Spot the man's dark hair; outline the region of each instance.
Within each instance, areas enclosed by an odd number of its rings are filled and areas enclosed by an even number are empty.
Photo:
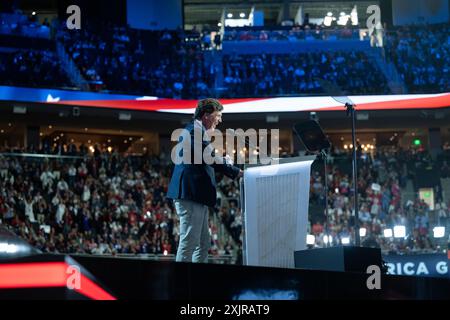
[[[210,114],[216,111],[222,111],[223,107],[221,103],[217,100],[212,98],[207,98],[198,101],[197,107],[194,114],[194,119],[201,119],[204,114]]]

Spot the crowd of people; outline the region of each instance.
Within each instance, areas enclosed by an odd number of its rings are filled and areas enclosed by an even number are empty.
[[[349,39],[359,39],[359,30],[346,27],[336,28],[324,28],[317,25],[311,26],[309,25],[295,26],[287,28],[276,28],[275,30],[255,28],[233,28],[225,29],[223,40],[226,41],[286,41],[293,42],[305,40],[326,40]]]
[[[215,69],[206,63],[199,38],[193,41],[185,41],[190,37],[181,30],[171,31],[158,31],[136,30],[125,26],[106,25],[102,26],[88,26],[76,32],[68,32],[63,29],[57,36],[64,44],[68,53],[79,68],[92,90],[104,90],[134,94],[141,94],[172,98],[206,97],[215,79]]]
[[[252,55],[240,54],[224,55],[223,60],[224,83],[228,90],[227,94],[231,97],[249,97],[325,93],[328,87],[336,91],[336,85],[346,94],[386,94],[390,92],[384,76],[363,52],[348,52],[344,51],[330,52],[314,52],[291,54],[266,54]]]
[[[0,13],[0,34],[8,34],[31,37],[36,38],[50,38],[51,32],[50,24],[46,18],[42,23],[38,23],[36,15],[31,15],[27,17],[20,10],[16,12],[6,12]]]
[[[427,162],[431,159],[426,152],[407,151],[396,149],[378,152],[374,157],[368,157],[360,158],[358,177],[358,198],[360,227],[366,229],[366,234],[362,239],[363,245],[381,247],[383,251],[394,252],[434,251],[439,249],[439,244],[433,240],[431,219],[436,226],[437,220],[445,224],[450,216],[448,205],[443,200],[442,193],[435,193],[436,211],[432,213],[427,203],[416,195],[410,200],[402,200],[402,192],[406,187],[406,183],[408,179],[414,180],[415,171],[408,170],[410,166],[420,166],[423,162]],[[351,175],[341,169],[337,162],[330,165],[330,172],[328,178],[328,203],[329,207],[328,216],[328,229],[323,219],[324,215],[319,212],[312,220],[311,231],[316,237],[319,246],[323,245],[323,235],[328,231],[336,244],[343,238],[354,239],[353,197],[351,191]],[[322,177],[317,171],[312,175],[311,202],[324,204],[323,192],[324,186]],[[398,224],[406,227],[408,238],[398,240],[384,236],[384,229],[391,229]],[[441,177],[446,177],[449,169],[441,166]],[[438,167],[437,162],[431,163]],[[345,161],[350,162],[350,158]]]
[[[433,165],[441,178],[450,178],[450,157],[448,156],[433,161],[428,153],[415,150],[403,150],[395,148],[377,151],[373,156],[368,154],[359,154],[358,192],[359,224],[366,232],[361,238],[362,246],[379,247],[385,253],[437,252],[446,249],[447,241],[444,237],[443,242],[433,238],[433,227],[439,225],[450,227],[450,204],[444,201],[442,192],[435,192],[435,206],[433,210],[415,194],[412,200],[403,199],[402,194],[408,180],[414,181],[416,173],[414,168]],[[327,245],[325,235],[331,235],[331,245],[343,244],[342,239],[348,239],[349,243],[354,243],[355,221],[353,207],[352,182],[350,154],[336,150],[328,166],[328,220],[325,216],[324,211],[325,206],[324,181],[322,163],[314,162],[311,176],[308,233],[315,236],[315,243],[309,247],[322,247]],[[228,178],[218,184],[224,197],[229,201],[229,207],[222,207],[219,212],[223,222],[236,243],[242,243],[242,215],[237,205],[239,201],[239,189],[237,183]],[[384,237],[384,229],[392,229],[398,224],[406,227],[407,238]]]
[[[98,149],[93,153],[86,148],[72,146],[63,154],[75,156],[69,159],[51,158],[43,160],[41,158],[10,156],[9,152],[22,152],[16,149],[3,150],[0,159],[0,220],[35,247],[45,252],[107,254],[175,254],[178,243],[179,222],[172,204],[165,196],[172,166],[165,159],[147,155],[141,156],[121,155],[116,151],[110,152]],[[401,191],[414,172],[408,170],[408,165],[419,166],[432,160],[427,154],[408,151],[397,150],[377,152],[373,157],[366,155],[360,157],[358,183],[360,227],[367,229],[362,241],[363,245],[380,247],[385,251],[398,252],[435,251],[440,249],[430,233],[436,218],[444,225],[450,221],[449,204],[444,202],[441,194],[437,193],[435,211],[431,211],[425,202],[417,198],[413,201],[403,201]],[[328,225],[324,217],[323,173],[319,171],[320,163],[313,167],[311,178],[310,199],[309,233],[315,235],[316,242],[313,246],[324,246],[324,234],[330,234],[336,246],[346,237],[353,239],[354,221],[352,210],[351,176],[343,164],[348,163],[347,154],[335,153],[329,166],[328,187]],[[239,205],[239,188],[236,182],[225,177],[218,182],[219,190],[218,204],[210,217],[211,255],[233,254],[240,261],[242,241],[242,215]],[[385,238],[382,231],[395,225],[406,225],[408,235],[406,239]],[[443,159],[438,165],[441,177],[450,177],[448,159]],[[56,154],[58,150],[43,150],[35,151]],[[225,235],[219,233],[220,228],[227,230]]]
[[[399,27],[386,35],[386,58],[390,61],[394,62],[406,85],[409,93],[425,93],[446,92],[450,91],[450,40],[449,36],[450,28],[449,24],[429,25]]]
[[[56,82],[59,87],[74,87],[67,74],[62,67],[59,59],[54,51],[48,50],[25,49],[25,50],[16,49],[11,51],[0,52],[0,84],[13,86],[16,85],[33,87],[54,86]]]
[[[133,29],[129,27],[110,24],[98,25],[85,21],[82,29],[70,33],[62,22],[59,26],[55,21],[51,30],[57,30],[55,40],[61,41],[93,91],[107,91],[181,99],[197,99],[219,94],[230,98],[286,95],[339,93],[346,94],[391,94],[387,79],[377,65],[363,51],[317,51],[305,53],[281,54],[261,54],[251,55],[236,53],[222,56],[222,74],[208,51],[212,47],[222,47],[219,33],[213,40],[210,32],[175,30],[154,31]],[[423,93],[446,92],[450,90],[449,71],[450,60],[448,32],[449,24],[398,27],[385,32],[383,40],[386,60],[393,62],[405,83],[409,93]],[[23,50],[2,51],[0,65],[3,83],[18,85],[63,87],[71,84],[55,52],[28,48]],[[357,37],[358,30],[345,27],[327,29],[307,25],[278,30],[230,29],[224,35],[223,41],[238,40],[282,40],[293,41],[313,39],[344,39]],[[11,17],[47,28],[51,27],[48,22],[39,24],[36,18],[30,18],[16,14],[3,14],[0,26],[7,35],[21,35],[6,28]],[[215,85],[223,83],[225,90],[219,92]]]
[[[158,158],[122,156],[115,152],[101,152],[87,156],[86,149],[76,148],[77,158],[70,159],[52,158],[44,160],[40,158],[8,156],[0,156],[0,219],[20,236],[37,248],[45,252],[107,254],[175,254],[178,243],[179,225],[172,205],[165,197],[169,173],[169,166],[163,165]],[[231,250],[229,243],[220,243],[217,235],[218,229],[212,219],[210,224],[211,236],[211,254],[226,254]]]

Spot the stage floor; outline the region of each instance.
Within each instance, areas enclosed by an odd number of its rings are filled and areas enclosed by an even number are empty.
[[[266,299],[289,300],[344,299],[406,299],[411,300],[450,299],[450,279],[386,275],[381,276],[381,289],[368,289],[367,282],[370,274],[350,272],[337,272],[297,269],[289,269],[230,265],[180,263],[129,258],[78,256],[41,254],[17,259],[0,261],[0,299],[142,299],[165,300],[252,300]],[[57,285],[50,286],[47,278],[50,273],[54,279],[56,270],[45,272],[45,268],[55,268],[55,263],[60,263],[60,276],[69,286],[61,282]],[[79,270],[81,274],[80,282],[73,282],[74,271]],[[82,289],[76,290],[69,287],[71,283],[80,285]],[[23,284],[28,271],[31,283]],[[9,269],[9,280],[4,279]]]

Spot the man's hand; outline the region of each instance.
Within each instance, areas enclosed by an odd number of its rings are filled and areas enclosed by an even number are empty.
[[[225,163],[229,165],[233,165],[234,163],[232,159],[229,155],[226,155],[224,158]]]

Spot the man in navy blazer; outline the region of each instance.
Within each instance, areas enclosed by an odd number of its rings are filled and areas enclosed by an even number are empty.
[[[167,197],[173,199],[175,208],[180,219],[180,235],[176,261],[191,262],[207,262],[210,243],[208,218],[209,214],[209,208],[216,206],[216,190],[215,171],[221,172],[231,178],[242,177],[242,170],[230,164],[223,158],[210,164],[203,159],[203,153],[206,148],[213,148],[208,141],[203,138],[208,129],[214,130],[222,120],[222,113],[223,107],[218,100],[207,98],[199,101],[195,112],[193,121],[186,126],[183,137],[188,144],[184,144],[191,152],[190,156],[182,153],[187,150],[182,148],[178,156],[183,157],[183,161],[178,161],[174,168],[168,190]],[[210,149],[210,154],[214,156],[214,150]],[[197,142],[201,147],[195,148]],[[201,140],[197,141],[199,135]]]

